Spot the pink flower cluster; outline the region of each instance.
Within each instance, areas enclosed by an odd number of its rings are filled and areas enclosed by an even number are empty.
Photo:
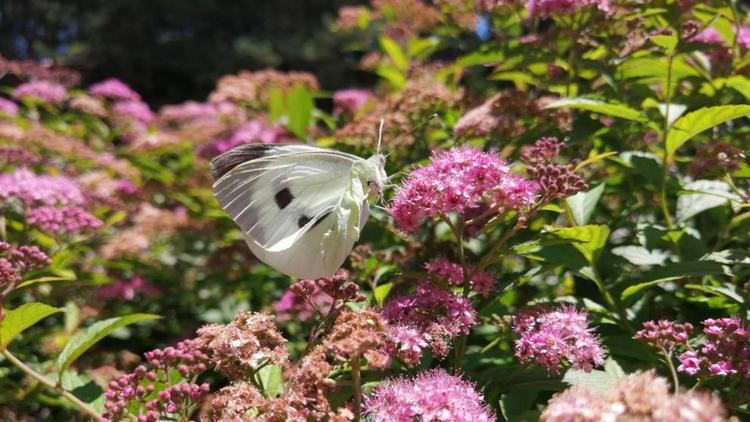
[[[536,184],[510,172],[509,166],[496,152],[488,153],[476,148],[462,147],[434,153],[430,164],[413,171],[397,190],[391,206],[391,214],[399,228],[405,232],[413,232],[425,218],[435,217],[452,212],[464,215],[483,204],[487,204],[499,212],[512,209],[518,210],[533,204],[538,189]]]
[[[20,282],[24,273],[51,264],[50,258],[36,246],[27,246],[25,245],[14,248],[6,242],[0,241],[0,253],[7,253],[6,256],[0,257],[0,320],[2,317],[2,300],[4,295],[12,289],[13,285]]]
[[[240,145],[259,142],[266,144],[277,143],[281,141],[290,139],[289,135],[286,130],[280,127],[270,127],[260,120],[252,120],[239,127],[231,136],[225,139],[217,139],[199,149],[199,154],[205,157],[211,157],[216,156],[232,149]]]
[[[25,215],[27,223],[48,232],[60,232],[75,233],[90,229],[96,229],[103,225],[102,221],[85,211],[83,208],[75,206],[62,207],[48,206],[43,206],[28,210]]]
[[[127,101],[119,101],[114,104],[113,111],[118,118],[129,120],[145,125],[147,125],[155,119],[155,115],[150,109],[148,105],[140,101],[129,100]]]
[[[146,412],[134,418],[138,422],[154,422],[165,419],[171,419],[170,415],[175,415],[184,412],[191,406],[200,402],[203,397],[209,393],[210,385],[206,383],[200,384],[185,382],[169,386],[163,390],[154,398],[149,397],[155,392],[155,382],[162,382],[167,381],[159,379],[155,371],[148,371],[146,367],[142,365],[137,367],[133,373],[124,375],[116,380],[111,381],[105,394],[105,410],[100,421],[106,422],[123,420],[130,415],[127,408],[129,403],[133,401],[145,402]],[[143,379],[150,382],[142,383]]]
[[[18,113],[18,105],[14,102],[5,98],[0,97],[0,113],[6,115],[13,116]]]
[[[16,198],[28,206],[39,205],[81,205],[85,203],[85,198],[80,186],[74,179],[63,176],[37,175],[26,168],[17,168],[13,173],[0,174],[0,200],[6,200]]]
[[[354,114],[368,102],[373,96],[373,92],[367,89],[347,89],[343,90],[335,91],[333,98],[334,107],[333,111],[335,115],[346,113],[349,114]]]
[[[567,15],[576,13],[578,11],[589,7],[596,6],[604,12],[608,12],[612,8],[611,0],[526,0],[526,8],[528,12],[528,18],[531,19],[538,17],[545,18],[557,14],[563,14]]]
[[[32,98],[44,102],[54,104],[61,103],[67,99],[68,95],[67,90],[61,85],[54,82],[43,80],[38,80],[21,84],[17,86],[13,94],[13,98],[17,100],[24,98]]]
[[[91,96],[99,98],[104,98],[121,101],[135,101],[137,102],[141,100],[141,96],[130,87],[118,79],[111,78],[97,83],[90,86],[88,91]]]
[[[709,44],[722,44],[723,40],[719,33],[712,27],[708,27],[691,37],[691,41],[701,42]]]
[[[438,288],[426,282],[421,282],[413,294],[396,298],[388,302],[382,310],[382,314],[388,323],[388,335],[389,339],[388,352],[393,356],[397,356],[409,364],[417,363],[421,357],[422,350],[426,347],[431,348],[434,354],[441,358],[445,357],[450,349],[449,341],[456,336],[469,333],[470,329],[478,322],[477,315],[469,300]]]
[[[599,344],[598,338],[589,326],[586,312],[576,310],[574,306],[564,306],[551,310],[540,307],[531,308],[519,313],[513,317],[512,329],[520,338],[514,341],[515,356],[522,362],[534,362],[545,367],[551,372],[558,373],[565,362],[577,369],[591,371],[593,367],[604,365],[605,353]]]
[[[576,385],[552,397],[539,419],[543,422],[581,422],[626,421],[695,422],[725,422],[727,412],[717,395],[693,391],[685,393],[671,394],[669,384],[665,378],[657,376],[651,371],[644,373],[634,373],[619,379],[612,390],[594,390],[582,385]]]
[[[332,277],[325,277],[318,280],[301,280],[293,284],[274,305],[278,321],[287,321],[294,318],[304,321],[311,319],[316,312],[321,317],[327,316],[330,312],[334,312],[341,308],[345,302],[361,302],[367,299],[360,291],[357,284],[348,280],[350,274],[345,270],[341,269]]]
[[[130,301],[138,297],[154,297],[160,293],[160,289],[141,277],[134,277],[126,280],[119,280],[113,283],[100,287],[96,293],[96,299],[105,301],[110,300]]]
[[[488,407],[473,383],[457,376],[450,375],[441,368],[419,373],[415,378],[400,377],[383,382],[370,394],[366,396],[364,402],[365,414],[374,422],[446,421],[467,422],[478,422],[495,421],[496,417]]]
[[[464,277],[463,270],[460,264],[450,262],[445,259],[437,259],[425,264],[425,269],[430,273],[438,276],[446,280],[453,286],[462,286],[464,282]],[[469,281],[471,289],[487,298],[492,291],[496,280],[486,271],[475,272],[474,266],[470,266],[466,269],[471,276]]]
[[[35,165],[41,162],[41,158],[37,155],[25,149],[21,148],[6,146],[0,146],[0,160],[6,164],[25,165]]]
[[[703,323],[704,327],[703,332],[705,338],[700,349],[687,351],[678,357],[680,364],[677,370],[691,375],[704,374],[711,376],[728,376],[739,374],[745,378],[750,378],[750,329],[742,324],[738,315],[729,318],[713,319],[706,319]]]
[[[686,346],[693,327],[690,323],[686,323],[682,324],[666,320],[661,320],[657,321],[648,321],[643,324],[643,329],[638,331],[634,337],[636,339],[645,341],[656,347],[664,350],[670,352],[680,345]]]

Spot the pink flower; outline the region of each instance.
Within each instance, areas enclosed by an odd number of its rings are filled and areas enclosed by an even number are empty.
[[[434,274],[448,281],[451,285],[458,286],[462,286],[464,282],[463,270],[459,264],[452,263],[444,259],[437,259],[425,264],[425,268],[429,273]],[[469,274],[473,274],[469,281],[471,289],[487,298],[492,291],[495,283],[494,278],[484,270],[474,274],[475,269],[472,265],[467,268]]]
[[[63,176],[37,175],[23,167],[17,169],[12,173],[0,174],[0,199],[5,200],[16,198],[28,206],[37,205],[81,205],[86,202],[82,191],[78,183],[73,179]]]
[[[693,36],[690,40],[709,44],[722,44],[723,40],[719,33],[712,27],[708,27],[699,33]]]
[[[31,209],[26,212],[26,220],[29,225],[35,226],[47,232],[64,232],[73,233],[80,232],[87,229],[96,229],[103,225],[102,221],[87,212],[82,208],[74,206],[72,207],[65,207],[44,206]]]
[[[123,100],[139,102],[141,100],[141,96],[126,84],[117,79],[111,78],[92,85],[89,88],[89,94],[95,97],[112,99],[113,100]]]
[[[693,375],[701,373],[710,376],[730,376],[738,373],[745,378],[750,378],[750,332],[737,315],[729,318],[707,319],[703,321],[705,339],[700,349],[688,351],[677,357],[680,362],[678,371]]]
[[[11,116],[17,115],[18,111],[18,105],[14,102],[5,98],[0,97],[0,113]]]
[[[495,416],[485,403],[483,398],[472,383],[457,376],[450,375],[442,369],[433,369],[419,374],[413,378],[400,377],[383,382],[364,400],[365,414],[374,422],[446,421],[467,422],[475,422],[496,421]]]
[[[245,124],[239,128],[227,139],[218,139],[206,145],[199,149],[198,153],[205,157],[212,157],[228,151],[237,146],[250,143],[259,143],[270,144],[289,139],[289,135],[283,128],[277,127],[270,127],[259,120],[253,120]]]
[[[577,310],[572,306],[562,306],[554,310],[545,309],[541,307],[530,308],[514,316],[512,329],[520,338],[514,342],[515,355],[523,363],[532,361],[547,368],[551,372],[558,373],[564,363],[569,363],[573,368],[591,372],[594,366],[601,366],[604,362],[605,354],[598,342],[598,337],[592,333],[593,329],[588,326],[587,313]]]
[[[737,43],[741,46],[746,49],[750,49],[750,26],[742,26],[737,34]]]
[[[165,121],[178,123],[208,117],[213,117],[218,114],[219,111],[217,105],[213,103],[201,103],[193,101],[189,101],[181,104],[165,106],[160,111],[160,118],[164,119]]]
[[[643,329],[637,332],[634,338],[645,341],[656,347],[665,349],[667,351],[671,351],[678,345],[686,345],[693,327],[690,323],[680,324],[672,321],[664,320],[657,321],[648,321],[643,324]]]
[[[510,210],[519,210],[533,204],[537,191],[537,184],[509,172],[509,165],[496,153],[486,153],[477,148],[463,147],[434,153],[430,164],[413,171],[398,189],[391,205],[391,214],[399,228],[405,232],[413,232],[424,219],[455,212],[463,216],[483,204],[488,204],[499,212]]]
[[[157,295],[162,291],[146,280],[140,277],[134,277],[126,280],[120,280],[110,284],[100,287],[96,293],[97,300],[112,300],[129,301],[133,300],[137,297],[153,297]]]
[[[373,96],[372,91],[365,89],[347,89],[343,90],[335,91],[333,98],[334,107],[333,114],[340,114],[345,113],[354,114],[368,102]]]
[[[153,121],[155,117],[154,113],[151,111],[148,105],[140,101],[126,100],[128,101],[119,101],[114,104],[113,110],[117,117],[133,121],[147,125]]]
[[[280,299],[273,304],[278,321],[283,322],[295,319],[305,322],[311,319],[315,314],[315,306],[325,315],[333,302],[333,298],[322,292],[319,286],[316,285],[313,292],[306,298],[296,293],[290,289],[286,290]]]
[[[13,96],[14,99],[18,100],[24,98],[33,98],[45,102],[55,104],[63,102],[68,96],[66,89],[61,85],[54,82],[43,80],[39,80],[37,81],[27,82],[16,87]]]
[[[435,355],[442,358],[446,356],[450,348],[449,340],[463,334],[468,334],[470,330],[478,321],[477,315],[469,300],[438,288],[426,282],[421,282],[413,294],[396,298],[388,302],[382,310],[382,314],[390,326],[389,351],[391,355],[400,357],[409,364],[417,363],[419,357],[415,352],[417,346],[421,352],[422,344],[429,345]]]

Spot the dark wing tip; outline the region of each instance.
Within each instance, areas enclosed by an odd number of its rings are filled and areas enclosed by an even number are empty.
[[[234,148],[214,158],[210,164],[210,170],[215,180],[219,179],[235,167],[245,162],[263,157],[271,149],[279,145],[257,144],[245,144]]]

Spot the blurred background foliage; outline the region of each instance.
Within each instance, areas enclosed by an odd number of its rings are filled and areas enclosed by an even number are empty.
[[[345,44],[351,42],[351,35],[331,31],[339,6],[366,3],[358,0],[286,0],[266,1],[250,0],[228,1],[196,0],[5,0],[0,3],[0,52],[8,59],[52,60],[81,72],[85,84],[111,77],[117,77],[134,87],[150,104],[159,105],[206,97],[219,77],[243,69],[254,70],[272,67],[281,70],[303,70],[315,73],[325,90],[373,82],[373,77],[357,69],[358,56],[341,54]]]

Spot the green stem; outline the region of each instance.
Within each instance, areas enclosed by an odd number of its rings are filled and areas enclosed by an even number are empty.
[[[667,227],[671,230],[674,226],[667,200],[667,180],[669,175],[668,170],[670,158],[666,150],[666,142],[670,128],[669,121],[670,113],[672,74],[674,55],[670,54],[668,57],[667,76],[665,92],[665,110],[663,134],[663,139],[665,151],[662,163],[663,169],[659,197],[659,204]]]
[[[627,314],[619,301],[616,300],[607,289],[597,270],[592,266],[591,268],[594,276],[593,280],[609,308],[618,314],[621,324],[624,328],[630,332],[635,333],[636,331],[634,327],[630,323],[627,317]]]
[[[90,405],[84,402],[77,397],[60,386],[48,378],[29,367],[17,358],[6,349],[0,350],[0,352],[8,361],[29,376],[35,379],[45,386],[55,391],[64,397],[82,411],[97,420],[101,420],[101,415]]]
[[[359,355],[353,356],[351,364],[352,368],[352,378],[354,394],[354,420],[355,422],[360,420],[361,408],[362,393],[361,388],[360,365],[360,359]]]
[[[661,352],[664,357],[671,374],[673,382],[674,388],[674,394],[677,394],[679,391],[679,381],[677,373],[672,360],[672,355],[663,348],[660,348]]]

